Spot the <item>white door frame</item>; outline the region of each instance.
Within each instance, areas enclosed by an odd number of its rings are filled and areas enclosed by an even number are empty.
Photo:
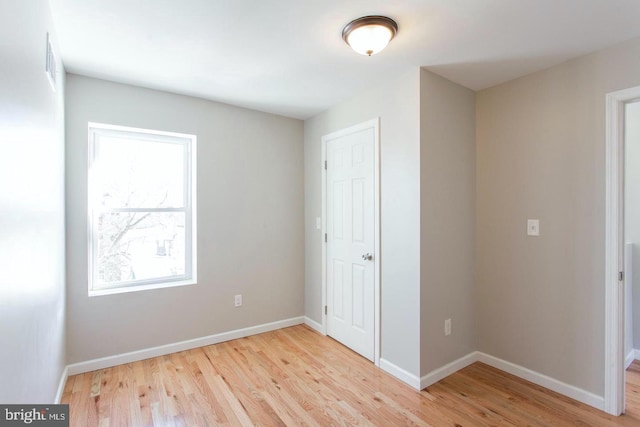
[[[325,309],[327,305],[327,243],[324,238],[327,232],[326,225],[327,187],[326,183],[327,173],[325,166],[327,141],[368,129],[373,128],[374,132],[374,255],[373,259],[374,265],[374,362],[377,367],[380,363],[380,273],[381,260],[380,241],[380,136],[379,131],[380,125],[380,117],[331,133],[322,137],[321,149],[322,193],[322,308],[322,332],[327,335],[327,315]]]
[[[624,238],[623,234],[624,218],[623,206],[624,198],[624,119],[625,103],[640,98],[640,86],[629,89],[608,93],[606,98],[606,192],[605,253],[605,377],[604,410],[613,415],[620,415],[624,410],[625,369],[624,340],[624,289],[618,275],[623,269],[623,254],[620,249]]]

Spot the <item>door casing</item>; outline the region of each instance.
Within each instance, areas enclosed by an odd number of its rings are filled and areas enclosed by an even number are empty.
[[[624,281],[619,280],[618,273],[624,271],[624,253],[623,249],[624,235],[624,214],[623,210],[624,196],[624,118],[625,104],[640,97],[640,86],[609,93],[606,97],[606,126],[605,169],[605,280],[605,333],[604,352],[605,356],[604,377],[605,382],[604,397],[604,410],[611,415],[620,415],[624,410],[625,375],[624,370]]]
[[[327,141],[343,136],[373,128],[374,139],[374,256],[373,260],[374,264],[374,362],[377,367],[380,363],[381,343],[380,335],[381,327],[380,319],[381,301],[381,292],[380,270],[382,257],[380,239],[380,118],[378,117],[323,136],[321,144],[321,152],[322,214],[322,302],[321,310],[322,316],[322,332],[327,335],[327,316],[325,310],[327,303],[327,244],[324,237],[327,232],[327,172],[325,168]]]

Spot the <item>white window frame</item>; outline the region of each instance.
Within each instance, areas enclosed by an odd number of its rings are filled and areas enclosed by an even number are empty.
[[[88,296],[95,296],[196,284],[197,280],[197,255],[196,160],[196,151],[197,137],[193,135],[89,122],[88,127],[89,164],[88,175]],[[116,282],[111,284],[98,284],[97,247],[98,243],[97,232],[97,219],[101,213],[110,212],[185,212],[185,274],[180,276]],[[184,164],[184,208],[114,208],[108,209],[100,207],[100,197],[97,193],[97,180],[93,166],[99,158],[99,147],[98,136],[123,137],[161,143],[179,144],[185,148]]]

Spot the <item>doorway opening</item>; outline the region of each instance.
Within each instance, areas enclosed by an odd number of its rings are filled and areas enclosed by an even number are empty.
[[[617,416],[624,412],[625,374],[626,363],[625,342],[625,226],[625,114],[628,105],[640,98],[640,86],[606,94],[606,179],[605,265],[605,374],[604,411]]]

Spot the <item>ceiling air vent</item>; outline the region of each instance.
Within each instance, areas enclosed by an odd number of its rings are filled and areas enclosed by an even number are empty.
[[[46,65],[45,70],[50,83],[53,90],[55,91],[56,87],[56,59],[51,40],[49,33],[47,33],[46,58]]]

